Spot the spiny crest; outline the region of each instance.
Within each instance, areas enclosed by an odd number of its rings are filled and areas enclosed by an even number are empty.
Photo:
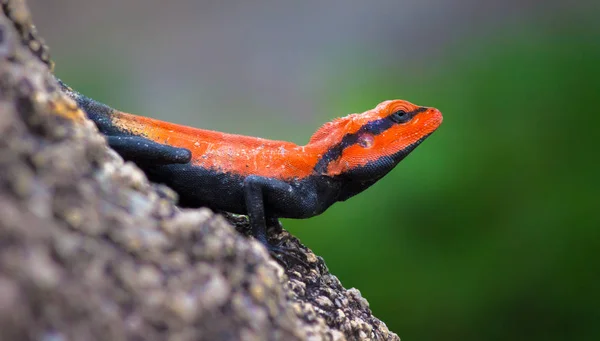
[[[332,136],[342,133],[342,136],[347,133],[353,133],[360,129],[362,126],[370,121],[375,120],[387,115],[388,114],[384,113],[386,108],[391,101],[386,101],[381,103],[375,108],[359,114],[357,113],[351,114],[344,117],[337,118],[330,122],[326,123],[317,130],[310,138],[309,143],[312,143],[328,139]]]
[[[308,144],[321,141],[327,138],[340,132],[346,132],[349,124],[351,123],[353,119],[352,117],[358,114],[352,114],[347,116],[334,119],[333,121],[326,123],[317,130],[311,137]]]

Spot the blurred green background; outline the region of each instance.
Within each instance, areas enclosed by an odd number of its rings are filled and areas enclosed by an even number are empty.
[[[287,4],[264,0],[252,2],[176,1],[63,1],[59,4],[29,0],[36,24],[52,48],[58,76],[85,94],[123,110],[206,128],[304,143],[319,125],[337,116],[368,110],[384,99],[401,98],[443,111],[444,125],[385,178],[365,192],[311,220],[286,220],[283,224],[325,260],[346,287],[357,287],[370,302],[373,312],[404,340],[600,340],[600,204],[600,154],[598,141],[600,121],[600,9],[594,2],[513,1],[491,4],[475,1],[378,2],[338,1],[326,5],[316,1]]]

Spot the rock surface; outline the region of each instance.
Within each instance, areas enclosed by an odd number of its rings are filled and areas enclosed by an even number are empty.
[[[272,236],[306,256],[307,265],[291,261],[285,269],[270,257],[261,244],[243,235],[248,226],[245,218],[217,215],[207,209],[181,209],[176,206],[176,194],[166,187],[149,183],[141,171],[107,148],[104,139],[75,103],[62,93],[51,72],[52,65],[47,49],[36,33],[24,0],[1,0],[0,21],[0,329],[3,340],[372,340],[400,340],[380,321],[373,317],[366,301],[356,289],[345,290],[338,279],[329,273],[323,261],[284,230]]]

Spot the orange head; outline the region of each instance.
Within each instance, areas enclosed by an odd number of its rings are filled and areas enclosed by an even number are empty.
[[[356,180],[375,180],[381,178],[427,137],[436,130],[442,121],[442,116],[439,110],[434,108],[420,107],[403,100],[389,100],[381,103],[376,107],[361,114],[353,114],[336,120],[327,124],[317,131],[310,140],[309,145],[329,146],[321,155],[314,169],[316,173],[329,176],[346,175]]]

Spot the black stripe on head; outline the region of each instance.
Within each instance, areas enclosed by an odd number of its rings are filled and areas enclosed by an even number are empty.
[[[332,147],[324,154],[322,156],[314,167],[314,171],[319,174],[327,173],[328,164],[340,158],[344,150],[352,145],[357,144],[360,136],[365,133],[368,133],[375,136],[381,134],[399,122],[393,117],[399,113],[395,112],[385,117],[377,120],[371,121],[361,127],[358,131],[344,135],[341,141]],[[421,107],[409,112],[402,112],[405,119],[403,122],[407,122],[416,115],[427,110],[425,107]]]

